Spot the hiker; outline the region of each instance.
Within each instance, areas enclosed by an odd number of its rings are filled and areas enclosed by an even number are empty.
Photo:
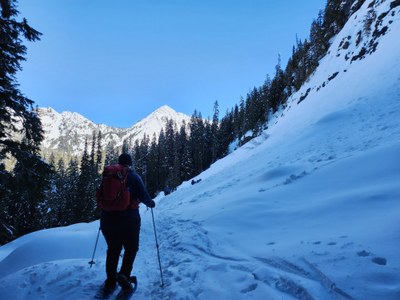
[[[151,208],[155,207],[155,203],[150,197],[139,175],[130,168],[132,165],[132,157],[128,154],[120,154],[118,161],[118,165],[109,166],[124,169],[129,201],[127,208],[123,210],[109,209],[99,203],[102,208],[100,223],[100,227],[107,243],[106,272],[107,278],[104,283],[104,289],[112,292],[115,288],[117,283],[125,290],[133,289],[131,281],[131,273],[136,255],[139,245],[139,237],[141,221],[138,207],[140,202]],[[123,246],[124,252],[121,268],[117,274],[118,261]],[[102,186],[104,182],[104,172]],[[108,191],[103,191],[104,195]],[[117,175],[121,176],[121,172]]]

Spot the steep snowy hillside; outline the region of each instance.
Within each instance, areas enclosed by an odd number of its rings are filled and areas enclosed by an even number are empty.
[[[102,124],[95,124],[78,113],[72,112],[57,113],[53,108],[40,108],[39,113],[45,133],[45,137],[42,146],[42,150],[46,153],[50,153],[53,151],[61,151],[71,154],[77,154],[83,152],[84,146],[85,138],[91,139],[93,132],[101,131],[103,139],[102,143],[104,147],[110,142],[114,143],[117,146],[121,146],[124,140],[141,140],[146,133],[151,139],[154,133],[158,135],[162,128],[166,127],[167,120],[171,119],[174,120],[179,128],[183,121],[189,123],[190,117],[182,113],[177,112],[165,105],[155,111],[129,128],[125,129],[112,127]]]
[[[134,299],[299,299],[303,300],[322,299],[400,300],[400,189],[400,52],[397,47],[400,40],[400,2],[367,0],[353,16],[332,43],[329,53],[321,62],[316,72],[297,94],[293,95],[286,108],[277,115],[263,135],[249,142],[194,179],[201,181],[196,184],[185,182],[173,194],[158,198],[154,211],[165,284],[161,289],[151,213],[142,207],[141,244],[134,270],[139,279],[139,286]],[[0,299],[93,299],[96,289],[104,281],[106,245],[101,236],[95,258],[96,264],[90,269],[89,264],[99,224],[97,220],[90,224],[82,224],[36,232],[18,239],[0,248]],[[384,34],[374,37],[373,33],[362,32],[363,42],[377,44],[373,51],[367,51],[361,60],[359,55],[364,43],[353,44],[354,34],[364,29],[364,22],[371,14],[372,9],[376,16],[370,27],[380,30],[387,26]],[[341,40],[351,41],[346,50],[340,46]]]

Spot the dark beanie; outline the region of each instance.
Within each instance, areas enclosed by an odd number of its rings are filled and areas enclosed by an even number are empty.
[[[118,159],[118,164],[132,166],[132,160],[130,155],[125,153],[123,154],[121,154]]]

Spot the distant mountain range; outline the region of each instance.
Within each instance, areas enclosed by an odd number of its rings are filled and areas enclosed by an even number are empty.
[[[174,120],[179,128],[185,120],[187,124],[190,120],[190,116],[178,112],[165,105],[156,110],[152,113],[129,128],[118,128],[109,126],[102,124],[96,124],[83,116],[75,112],[64,112],[60,113],[51,108],[39,108],[39,114],[45,134],[44,140],[41,147],[43,153],[45,157],[53,153],[57,156],[68,157],[81,154],[83,152],[85,144],[85,139],[88,138],[88,142],[91,143],[93,132],[101,131],[102,137],[102,146],[105,148],[108,143],[113,143],[117,146],[122,146],[124,140],[130,140],[133,142],[136,140],[142,140],[145,134],[152,138],[154,133],[158,136],[161,129],[166,127],[166,123],[170,119]]]

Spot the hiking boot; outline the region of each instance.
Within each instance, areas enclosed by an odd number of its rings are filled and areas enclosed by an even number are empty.
[[[115,290],[116,286],[116,280],[109,279],[107,278],[104,283],[104,287],[103,285],[104,290],[108,290],[112,291]]]
[[[133,288],[130,278],[122,274],[118,274],[117,279],[118,284],[120,285],[123,290],[132,290]]]
[[[96,298],[104,299],[109,297],[113,293],[116,288],[116,281],[114,280],[106,279],[102,287],[99,291],[96,296]]]

